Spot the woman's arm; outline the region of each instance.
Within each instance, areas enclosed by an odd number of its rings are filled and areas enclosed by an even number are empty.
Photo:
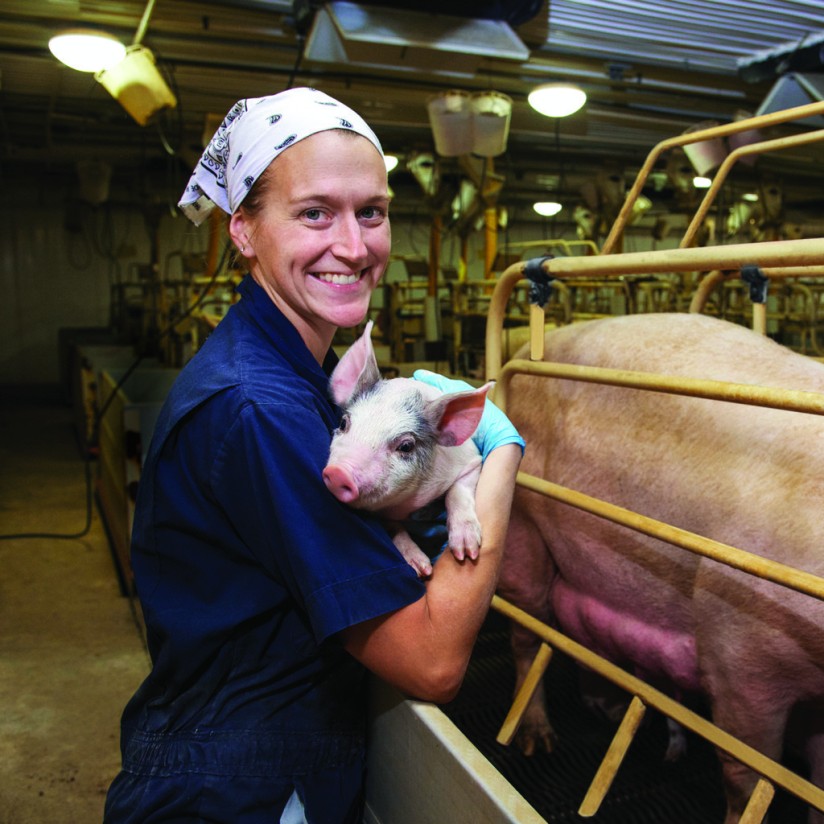
[[[481,550],[477,561],[456,561],[450,552],[444,552],[437,562],[423,598],[405,608],[353,626],[341,632],[345,648],[370,670],[413,697],[442,703],[452,699],[461,685],[477,635],[485,618],[496,587],[502,559],[516,476],[522,453],[520,444],[507,444],[494,450],[485,461],[476,492],[476,507],[483,534]]]

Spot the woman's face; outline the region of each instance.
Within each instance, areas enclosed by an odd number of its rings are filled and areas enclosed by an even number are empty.
[[[233,239],[249,259],[252,275],[296,327],[315,356],[325,353],[337,327],[351,327],[364,321],[372,293],[387,265],[391,243],[388,213],[389,199],[385,163],[376,148],[364,137],[332,130],[321,132],[301,140],[276,158],[268,168],[262,208],[251,216],[241,207],[232,217],[229,228]]]

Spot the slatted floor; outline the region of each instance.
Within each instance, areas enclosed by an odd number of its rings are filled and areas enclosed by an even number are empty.
[[[665,718],[651,711],[637,736],[598,815],[583,820],[576,812],[615,732],[615,726],[586,707],[581,701],[575,664],[556,652],[545,677],[551,722],[559,739],[553,752],[525,758],[514,745],[505,748],[494,739],[510,705],[514,676],[506,621],[496,613],[491,613],[477,644],[467,678],[458,699],[443,708],[446,714],[526,799],[547,822],[590,821],[601,824],[722,824],[725,808],[719,765],[713,749],[697,736],[688,735],[688,753],[676,763],[666,763],[663,757],[668,742]],[[779,792],[771,808],[771,820],[783,824],[805,824],[807,807]]]

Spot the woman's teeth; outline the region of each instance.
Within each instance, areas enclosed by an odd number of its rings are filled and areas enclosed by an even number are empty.
[[[325,282],[335,284],[352,284],[357,282],[363,273],[359,272],[357,273],[348,275],[327,273],[320,273],[315,276]]]

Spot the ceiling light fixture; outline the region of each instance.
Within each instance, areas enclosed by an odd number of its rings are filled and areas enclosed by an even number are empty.
[[[111,35],[93,31],[78,30],[68,31],[49,40],[49,48],[59,60],[74,69],[95,73],[95,79],[120,103],[139,125],[145,126],[159,110],[177,106],[177,99],[156,67],[153,53],[141,44],[147,28],[156,0],[148,0],[133,42],[127,49]],[[99,48],[105,48],[104,56],[92,58]]]
[[[709,188],[712,184],[712,179],[702,176],[697,176],[692,179],[693,186],[697,189],[705,189]]]
[[[48,44],[51,53],[64,64],[73,69],[84,72],[97,72],[109,68],[122,60],[126,53],[126,47],[113,36],[105,33],[81,29],[72,29],[51,37]]]
[[[545,201],[541,202],[536,202],[532,205],[535,212],[544,217],[552,217],[559,213],[562,209],[562,204],[552,201]]]
[[[95,79],[120,103],[139,125],[145,126],[157,112],[165,108],[174,108],[177,104],[176,98],[156,66],[154,54],[147,48],[137,44],[129,47],[123,60],[111,67],[95,74]]]
[[[487,157],[495,157],[506,151],[509,132],[512,108],[512,100],[509,96],[492,90],[470,93],[460,90],[450,90],[431,96],[427,102],[427,108],[436,150],[442,157],[454,157],[471,154]]]
[[[388,173],[392,172],[398,165],[399,159],[396,155],[387,154],[384,156],[384,160],[387,172]]]
[[[529,105],[536,111],[545,116],[558,118],[569,116],[580,110],[586,101],[587,97],[584,91],[577,86],[567,83],[549,83],[538,86],[528,94]]]

